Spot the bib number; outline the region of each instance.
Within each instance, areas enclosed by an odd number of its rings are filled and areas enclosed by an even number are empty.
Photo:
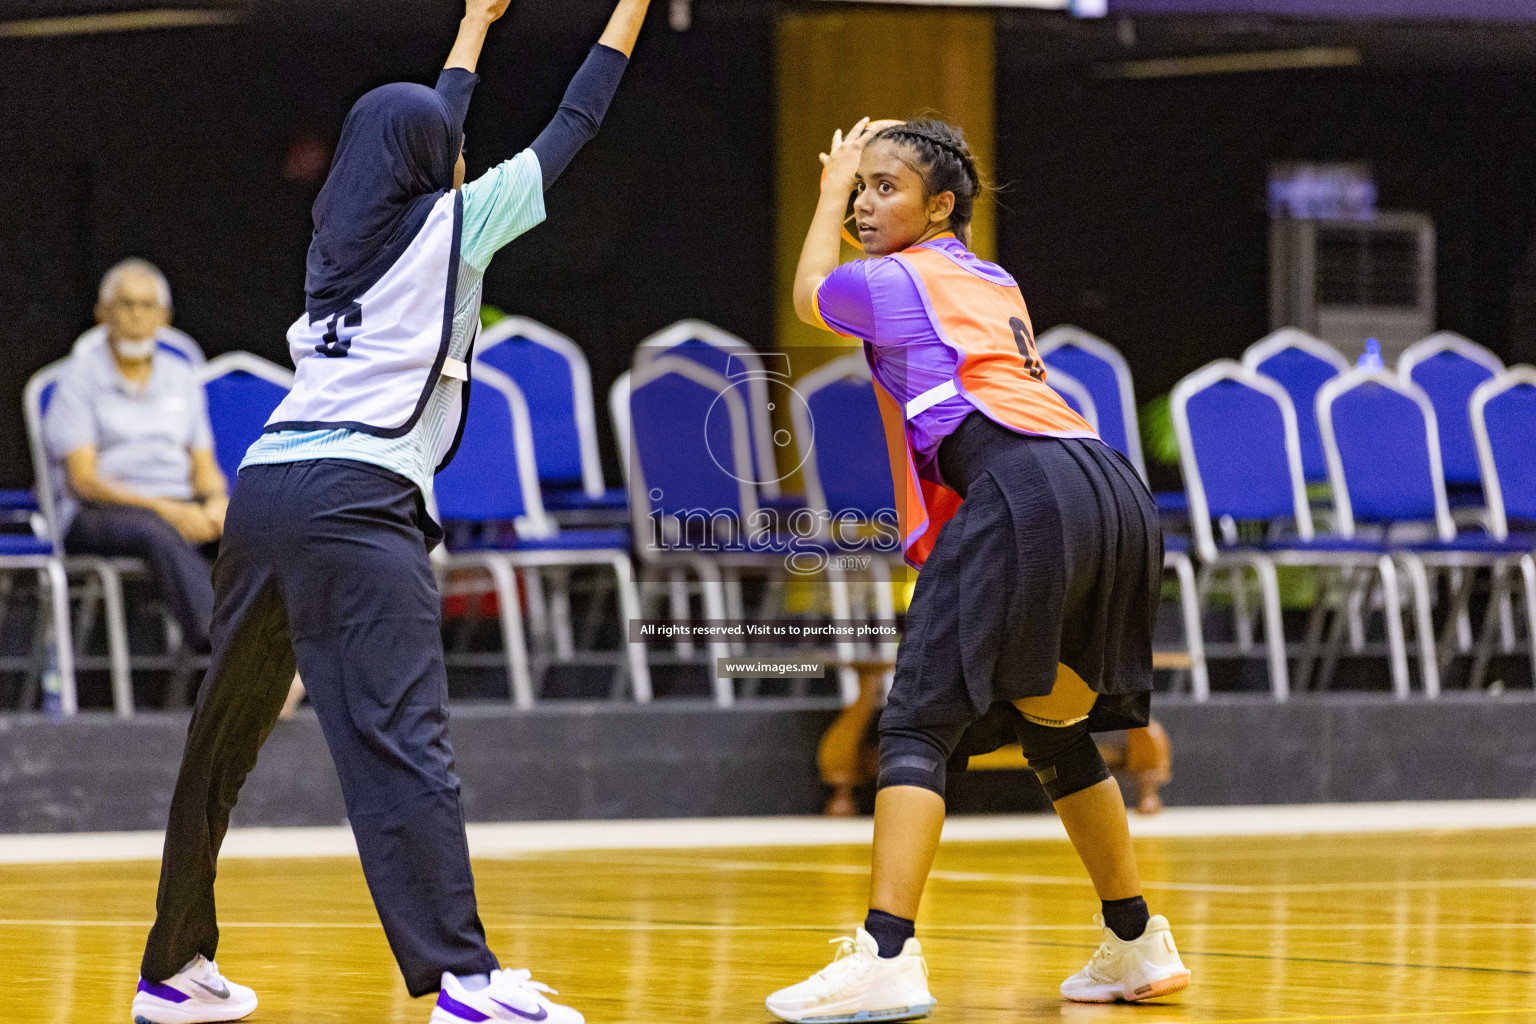
[[[1008,322],[1014,333],[1016,345],[1026,364],[1026,370],[1035,380],[1043,382],[1046,376],[1044,365],[1038,354],[1028,325],[1020,318],[1014,317]]]
[[[354,301],[347,307],[330,318],[320,344],[315,347],[316,352],[328,358],[343,358],[347,356],[351,345],[352,337],[341,337],[341,328],[360,328],[362,321],[362,310],[360,304]]]

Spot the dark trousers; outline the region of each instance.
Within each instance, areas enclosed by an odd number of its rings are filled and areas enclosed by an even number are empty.
[[[385,470],[339,459],[245,468],[232,496],[221,553],[214,567],[213,661],[198,696],[168,821],[157,907],[140,973],[148,981],[163,981],[200,953],[213,959],[219,939],[214,900],[215,863],[239,790],[277,718],[297,665],[335,763],[370,892],[410,993],[415,997],[437,990],[442,971],[473,975],[498,968],[479,920],[447,724],[447,686],[440,630],[440,601],[423,530],[435,531],[412,484]]]
[[[91,503],[83,504],[64,541],[67,554],[143,558],[158,591],[180,627],[187,647],[198,653],[208,652],[210,622],[215,604],[208,562],[200,551],[187,542],[170,523],[151,510],[132,506]]]

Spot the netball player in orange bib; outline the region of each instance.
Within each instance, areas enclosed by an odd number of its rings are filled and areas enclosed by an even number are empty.
[[[796,311],[805,321],[863,341],[883,418],[905,554],[919,573],[882,722],[869,916],[828,967],[767,999],[767,1008],[785,1022],[894,1021],[924,1017],[935,1004],[913,925],[943,825],[946,768],[1017,739],[1060,816],[1102,902],[1103,942],[1087,966],[1060,986],[1065,998],[1085,1002],[1138,1001],[1178,992],[1190,983],[1164,917],[1148,915],[1119,790],[1090,735],[1094,731],[1146,726],[1150,709],[1152,626],[1161,586],[1162,545],[1156,507],[1134,469],[1048,387],[1021,292],[1009,274],[968,250],[969,228],[980,180],[961,131],[937,120],[869,123],[866,118],[825,153],[822,193],[794,281]],[[851,192],[864,260],[840,265],[840,231]]]

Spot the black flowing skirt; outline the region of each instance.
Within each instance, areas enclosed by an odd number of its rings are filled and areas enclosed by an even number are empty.
[[[1058,663],[1069,666],[1100,696],[1089,718],[1090,730],[1101,731],[1142,727],[1148,723],[1152,682],[1152,632],[1161,589],[1162,537],[1155,503],[1129,461],[1100,440],[1022,436],[976,413],[972,413],[939,449],[940,474],[965,500],[943,528],[917,580],[882,724],[910,727],[970,725],[956,753],[957,760],[1014,742],[1015,700],[1048,695],[1056,683]]]

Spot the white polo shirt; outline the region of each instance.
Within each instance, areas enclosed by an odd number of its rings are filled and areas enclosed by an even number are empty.
[[[153,356],[151,376],[141,385],[133,384],[119,372],[109,344],[76,350],[58,381],[44,417],[43,436],[53,473],[56,501],[62,529],[67,532],[80,506],[66,484],[63,460],[70,453],[90,445],[97,449],[98,476],[142,496],[187,500],[193,497],[190,452],[214,447],[204,391],[188,361],[160,350]]]

